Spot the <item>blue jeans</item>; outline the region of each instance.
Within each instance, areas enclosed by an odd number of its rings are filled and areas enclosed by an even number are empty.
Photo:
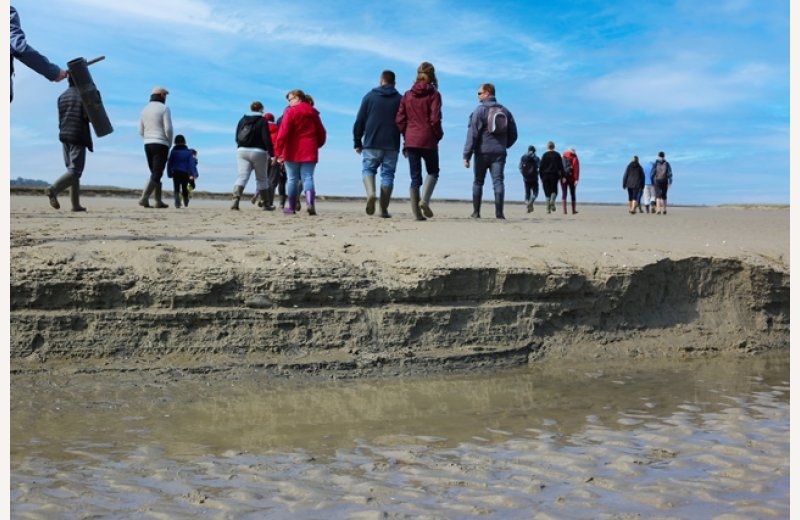
[[[313,174],[316,164],[315,162],[293,162],[285,161],[287,176],[287,195],[290,197],[298,197],[297,189],[298,179],[302,178],[303,186],[303,191],[315,191]]]
[[[408,157],[411,182],[411,188],[419,188],[422,184],[422,160],[424,160],[427,174],[438,178],[439,174],[439,158],[438,149],[410,148],[406,148],[407,157]]]
[[[506,154],[476,154],[474,158],[474,171],[473,196],[481,197],[486,174],[489,169],[492,179],[495,197],[499,196],[504,197],[504,169],[506,158]]]
[[[395,173],[399,154],[398,150],[388,150],[373,148],[364,148],[362,151],[362,175],[365,177],[369,175],[376,176],[379,166],[381,171],[380,175],[381,181],[381,187],[393,188]]]

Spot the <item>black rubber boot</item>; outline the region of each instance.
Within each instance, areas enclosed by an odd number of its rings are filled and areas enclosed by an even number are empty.
[[[410,190],[410,202],[414,219],[418,221],[424,221],[427,219],[423,216],[419,205],[420,203],[420,187],[411,187]]]
[[[393,187],[381,186],[380,198],[380,202],[381,218],[391,218],[391,216],[388,212],[388,209],[393,189]]]
[[[72,177],[70,190],[71,210],[73,212],[85,212],[87,208],[80,206],[80,192],[79,177],[74,175]]]
[[[232,204],[230,208],[232,210],[239,210],[239,205],[244,189],[242,186],[236,185],[235,184],[233,194],[233,200]]]

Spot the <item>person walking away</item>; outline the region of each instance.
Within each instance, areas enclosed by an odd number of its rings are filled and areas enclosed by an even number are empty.
[[[572,214],[577,214],[576,205],[576,196],[575,194],[579,179],[580,171],[580,165],[579,160],[574,148],[570,148],[563,154],[564,174],[561,178],[563,212],[567,215],[567,190],[569,190],[571,200]]]
[[[168,207],[162,200],[162,187],[161,180],[168,160],[168,156],[173,137],[173,129],[170,110],[166,105],[166,98],[169,93],[165,88],[158,86],[151,91],[150,101],[141,112],[139,124],[139,132],[144,140],[144,147],[150,173],[150,177],[139,201],[139,205],[146,208],[150,208],[149,199],[150,195],[155,191],[155,208],[162,208]]]
[[[534,204],[539,192],[539,166],[540,160],[536,153],[536,147],[531,144],[528,148],[528,152],[521,157],[519,165],[519,169],[523,177],[524,185],[525,201],[528,214],[534,211]]]
[[[79,197],[80,185],[79,180],[84,169],[87,148],[92,153],[93,148],[88,115],[83,104],[80,94],[71,77],[68,78],[69,86],[58,98],[59,127],[59,140],[62,144],[64,161],[67,171],[45,190],[51,206],[56,209],[60,209],[60,205],[57,199],[57,195],[66,188],[70,187],[71,212],[83,212],[87,210],[80,205]]]
[[[626,168],[623,178],[622,187],[628,191],[628,212],[635,215],[638,203],[638,199],[644,186],[645,180],[644,170],[640,164],[638,156],[634,155],[631,161]]]
[[[272,155],[267,165],[268,175],[267,206],[267,210],[271,211],[275,210],[274,201],[275,190],[281,179],[281,166],[277,164],[275,155]],[[275,121],[274,113],[266,112],[263,116],[266,122],[274,148],[277,136],[277,125]],[[257,190],[251,199],[251,204],[258,203],[258,207],[264,207],[264,203],[261,201],[259,192]],[[285,193],[285,172],[283,173],[282,188]]]
[[[654,161],[650,161],[645,169],[645,184],[643,190],[643,194],[642,198],[645,206],[646,213],[651,214],[655,214],[655,194],[650,175],[654,165]]]
[[[483,186],[487,169],[491,172],[495,199],[495,215],[497,219],[505,219],[503,211],[504,199],[504,169],[508,150],[517,140],[517,128],[512,114],[496,101],[494,84],[484,83],[478,89],[479,106],[470,115],[466,140],[463,153],[465,168],[469,168],[472,155],[474,154],[473,209],[472,218],[480,218]]]
[[[68,72],[52,62],[46,57],[40,53],[27,42],[26,36],[21,26],[20,18],[15,7],[10,6],[10,102],[13,102],[13,91],[14,59],[18,60],[39,74],[53,82],[60,82],[68,76]]]
[[[666,161],[664,151],[659,151],[658,158],[654,163],[650,173],[651,181],[654,188],[656,199],[656,213],[666,215],[667,211],[667,192],[672,183],[673,175],[670,163]]]
[[[316,215],[315,198],[314,171],[319,158],[319,149],[325,144],[327,135],[318,111],[309,103],[306,95],[302,90],[296,89],[286,94],[289,105],[282,118],[279,128],[277,140],[278,162],[286,164],[288,205],[284,209],[284,214],[294,214],[299,193],[298,180],[302,179],[308,215]]]
[[[564,175],[563,166],[563,162],[561,154],[555,150],[555,145],[553,141],[549,141],[547,145],[548,151],[544,153],[541,159],[539,167],[540,175],[545,195],[547,198],[547,213],[550,214],[556,211],[555,202],[559,180]]]
[[[438,82],[433,64],[424,61],[418,68],[416,78],[411,88],[404,93],[397,112],[395,122],[403,139],[403,155],[408,159],[410,179],[410,201],[413,218],[419,222],[435,216],[429,204],[440,174],[438,145],[443,136],[441,107],[442,99],[438,89]],[[422,170],[423,160],[425,164],[426,175],[423,187]]]
[[[269,184],[267,167],[274,150],[268,127],[268,123],[263,116],[263,104],[259,101],[253,101],[250,106],[250,113],[244,114],[237,124],[235,139],[237,146],[237,162],[238,176],[233,188],[233,201],[230,209],[238,211],[241,198],[251,174],[255,171],[256,183],[256,190],[262,202],[262,210],[269,210],[268,197]]]
[[[187,147],[184,135],[177,135],[174,141],[174,145],[169,155],[167,167],[167,174],[173,181],[173,191],[175,208],[181,208],[181,194],[183,199],[183,205],[188,208],[189,200],[189,187],[190,179],[193,180],[199,176],[196,167],[196,160],[191,150]]]
[[[400,146],[400,133],[395,120],[402,97],[395,87],[395,72],[385,69],[381,74],[378,87],[374,88],[364,96],[353,127],[354,147],[356,153],[362,156],[362,178],[367,195],[366,214],[373,215],[375,211],[376,193],[376,176],[379,166],[381,179],[380,190],[380,201],[381,217],[389,218],[388,208],[393,190],[394,181]]]

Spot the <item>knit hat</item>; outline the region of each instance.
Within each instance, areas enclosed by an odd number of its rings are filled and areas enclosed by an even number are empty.
[[[263,117],[267,121],[275,121],[275,118],[273,114],[269,112],[266,112]]]
[[[169,93],[169,91],[163,87],[159,86],[155,86],[157,87],[154,87],[151,93],[151,95],[159,94],[164,95],[170,94]]]

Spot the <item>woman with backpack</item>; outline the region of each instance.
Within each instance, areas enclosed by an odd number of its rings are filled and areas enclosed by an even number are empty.
[[[233,201],[230,210],[239,210],[239,203],[251,173],[255,170],[257,189],[262,201],[262,207],[265,211],[271,208],[267,201],[269,184],[267,166],[271,156],[275,154],[267,123],[263,116],[264,105],[259,101],[253,101],[250,106],[251,112],[242,116],[237,126],[235,137],[237,148],[238,177],[233,190]]]
[[[567,215],[567,190],[569,190],[571,201],[572,214],[577,214],[576,205],[576,188],[579,180],[580,168],[579,160],[574,148],[569,148],[563,155],[563,166],[564,174],[561,180],[563,213]]]
[[[666,215],[667,211],[667,194],[668,188],[672,183],[672,174],[671,165],[665,159],[665,152],[659,151],[658,158],[651,169],[650,176],[655,191],[656,199],[656,213]]]

